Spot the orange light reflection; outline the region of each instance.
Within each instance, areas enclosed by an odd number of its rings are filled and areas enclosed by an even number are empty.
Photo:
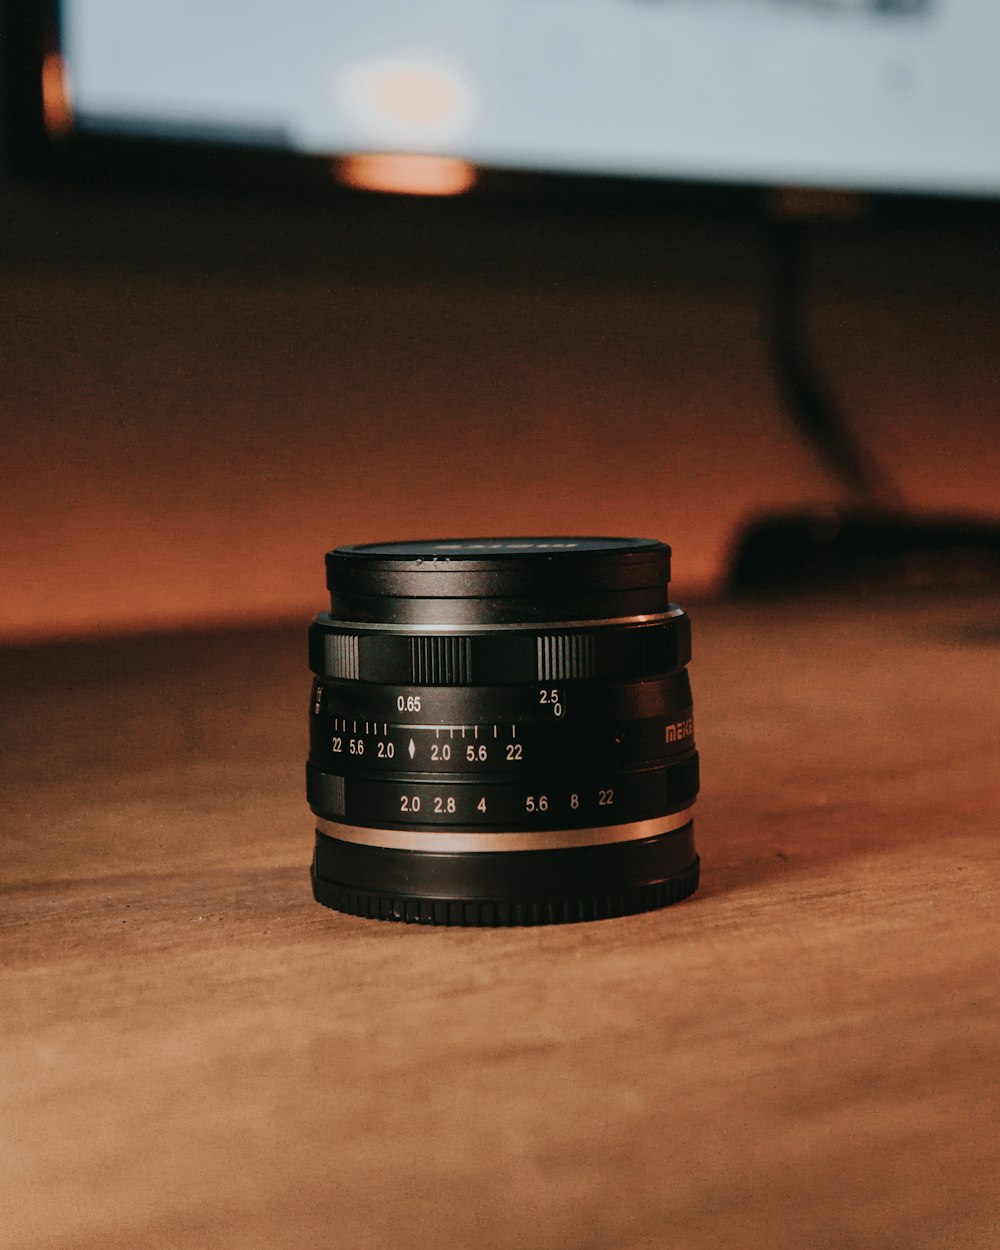
[[[411,195],[444,196],[457,195],[469,191],[476,182],[476,169],[473,164],[457,158],[417,154],[354,154],[340,159],[334,163],[334,173],[337,179],[346,185],[359,189]]]
[[[41,79],[43,118],[46,129],[52,137],[61,137],[67,135],[73,128],[73,111],[66,64],[64,58],[57,52],[45,53],[42,64]]]

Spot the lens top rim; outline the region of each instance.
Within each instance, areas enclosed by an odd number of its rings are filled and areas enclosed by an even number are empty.
[[[480,623],[519,621],[611,618],[664,611],[669,607],[670,546],[655,539],[552,537],[548,538],[443,539],[344,546],[328,552],[326,562],[331,614],[337,618],[362,621],[384,620],[390,623],[474,620]]]
[[[571,558],[575,555],[588,556],[603,554],[615,555],[667,548],[666,544],[654,539],[604,536],[503,536],[489,537],[425,539],[345,545],[339,546],[329,554],[340,557],[397,562],[420,563],[430,560],[436,563],[478,565],[498,560]]]

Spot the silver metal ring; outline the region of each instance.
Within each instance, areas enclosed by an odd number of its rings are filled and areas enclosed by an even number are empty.
[[[600,628],[623,625],[647,624],[665,621],[683,615],[683,608],[676,606],[664,613],[588,620],[545,622],[528,622],[501,624],[393,624],[334,619],[327,613],[320,613],[322,626],[364,633],[373,632],[444,635],[450,634],[465,635],[508,631],[537,632],[564,629]]]
[[[624,824],[598,827],[530,832],[470,832],[390,830],[352,826],[317,817],[316,832],[347,842],[391,849],[468,852],[494,852],[573,848],[633,841],[675,832],[692,820],[692,808],[688,809],[659,818]]]

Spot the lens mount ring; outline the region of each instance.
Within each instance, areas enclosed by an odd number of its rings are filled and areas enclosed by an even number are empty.
[[[425,925],[496,926],[554,924],[621,917],[670,905],[690,896],[697,888],[700,868],[690,823],[678,830],[647,838],[589,847],[486,853],[431,853],[352,844],[317,832],[312,873],[314,897],[324,905],[355,916]],[[414,873],[419,872],[419,887],[414,889]]]

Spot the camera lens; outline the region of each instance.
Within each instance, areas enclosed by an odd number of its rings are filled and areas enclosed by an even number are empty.
[[[689,676],[690,624],[683,610],[669,602],[670,547],[650,539],[571,537],[440,540],[339,547],[326,556],[331,605],[310,627],[311,702],[307,797],[317,819],[312,878],[316,901],[349,914],[427,924],[516,925],[581,921],[642,912],[681,900],[697,889],[699,867],[691,814],[699,783]]]

